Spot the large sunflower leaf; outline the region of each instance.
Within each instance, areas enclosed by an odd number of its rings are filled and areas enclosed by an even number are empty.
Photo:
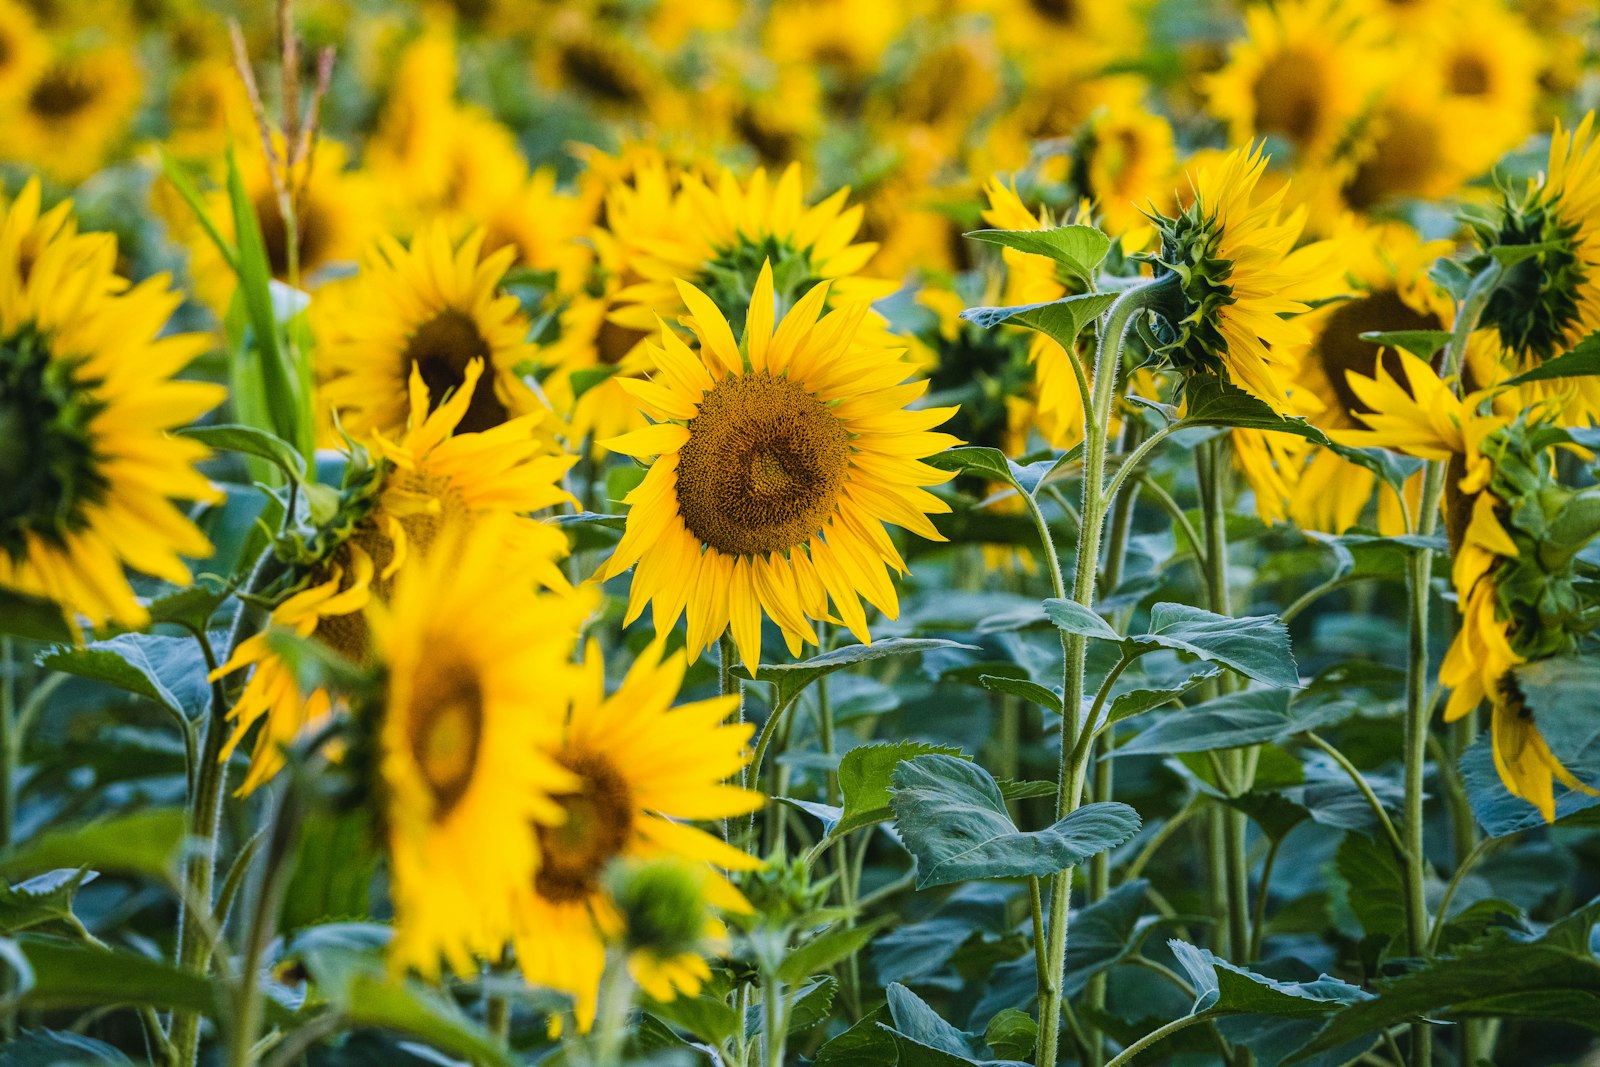
[[[773,684],[777,687],[776,706],[781,706],[794,698],[807,686],[818,679],[856,664],[901,655],[917,654],[942,649],[978,650],[976,646],[944,639],[895,637],[880,639],[871,643],[843,646],[793,664],[759,664],[753,674],[742,667],[735,667],[734,673],[740,677]]]
[[[171,882],[175,881],[184,843],[186,814],[178,808],[156,808],[105,817],[93,821],[43,832],[0,855],[0,876],[13,879],[65,868],[82,868],[148,875]]]
[[[1230,668],[1246,676],[1270,685],[1292,687],[1299,684],[1298,672],[1291,652],[1287,628],[1277,616],[1228,617],[1186,605],[1163,601],[1151,609],[1149,632],[1126,639],[1135,647],[1161,647],[1187,653]]]
[[[965,233],[968,238],[1013,249],[1020,252],[1047,257],[1056,263],[1060,273],[1087,286],[1092,284],[1096,271],[1110,250],[1111,242],[1107,235],[1095,227],[1084,225],[1068,225],[1038,230],[1011,230],[985,229]]]
[[[1191,379],[1185,387],[1185,408],[1181,426],[1216,426],[1293,434],[1322,445],[1331,443],[1325,434],[1302,418],[1281,416],[1264,401],[1220,377],[1205,376]]]
[[[1052,875],[1131,838],[1140,825],[1138,815],[1124,803],[1108,802],[1085,805],[1045,830],[1021,832],[1008,816],[1002,792],[993,778],[977,764],[943,755],[928,755],[902,762],[893,770],[893,806],[898,831],[916,861],[918,889],[968,880]]]

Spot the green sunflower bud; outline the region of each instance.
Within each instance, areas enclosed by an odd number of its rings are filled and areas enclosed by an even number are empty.
[[[619,864],[613,867],[609,882],[613,901],[624,922],[623,944],[630,951],[644,949],[664,958],[696,951],[705,935],[708,907],[705,896],[703,872],[682,862],[657,860],[648,862]]]

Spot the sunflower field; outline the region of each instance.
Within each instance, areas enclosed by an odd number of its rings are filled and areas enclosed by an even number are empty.
[[[1600,1033],[1600,5],[1573,0],[0,0],[0,1067],[152,1064],[164,1067],[960,1067],[1598,1067]]]

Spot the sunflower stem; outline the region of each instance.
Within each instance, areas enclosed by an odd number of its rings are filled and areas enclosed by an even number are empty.
[[[273,817],[262,878],[257,891],[241,964],[234,1013],[230,1060],[231,1067],[247,1067],[255,1061],[254,1047],[262,1019],[262,998],[259,986],[266,951],[277,932],[279,918],[294,870],[303,814],[303,770],[297,767],[283,793]]]
[[[13,639],[9,636],[0,638],[0,850],[8,849],[12,842],[15,817],[15,780],[20,748],[17,726],[17,699],[16,674],[18,667]],[[15,987],[15,972],[7,966],[0,982],[0,1000],[9,1000]],[[7,1012],[0,1024],[0,1035],[8,1039],[14,1036],[16,1027],[16,1012]]]
[[[1094,373],[1092,403],[1086,412],[1081,517],[1072,592],[1073,601],[1084,606],[1093,606],[1106,508],[1104,473],[1110,415],[1122,359],[1123,341],[1133,322],[1163,296],[1170,282],[1161,280],[1124,291],[1112,305],[1102,323]],[[1086,763],[1090,746],[1077,744],[1084,691],[1087,641],[1083,635],[1063,633],[1063,708],[1056,813],[1057,821],[1077,809],[1083,796]],[[1067,868],[1051,876],[1044,978],[1040,985],[1039,1067],[1055,1067],[1058,1059],[1062,1008],[1062,996],[1073,868]],[[1041,515],[1034,517],[1044,543],[1057,597],[1063,590],[1061,568]]]

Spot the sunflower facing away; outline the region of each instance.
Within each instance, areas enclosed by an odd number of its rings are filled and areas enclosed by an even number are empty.
[[[1493,758],[1507,790],[1531,803],[1550,821],[1555,815],[1554,780],[1579,791],[1590,791],[1556,759],[1521,700],[1512,670],[1530,659],[1522,652],[1538,641],[1537,625],[1522,633],[1507,608],[1506,579],[1520,563],[1539,567],[1540,551],[1522,552],[1506,520],[1511,510],[1497,490],[1497,467],[1488,453],[1492,441],[1506,430],[1509,419],[1476,413],[1483,394],[1461,398],[1422,360],[1406,352],[1402,354],[1403,384],[1380,363],[1371,378],[1350,372],[1349,383],[1370,411],[1357,414],[1372,430],[1336,434],[1345,444],[1385,446],[1420,458],[1447,462],[1446,525],[1453,554],[1452,579],[1462,624],[1440,667],[1440,683],[1453,689],[1443,717],[1450,722],[1469,714],[1485,700],[1491,703]]]
[[[407,248],[391,237],[381,237],[363,257],[360,274],[346,285],[324,287],[313,301],[311,315],[318,342],[324,401],[337,412],[344,430],[360,438],[373,431],[398,432],[406,423],[409,381],[416,370],[427,387],[430,408],[438,406],[451,391],[462,388],[469,365],[483,359],[488,370],[476,383],[458,432],[482,431],[544,407],[516,371],[535,354],[527,339],[529,324],[514,296],[502,292],[498,285],[518,253],[510,246],[482,256],[483,231],[475,232],[456,248],[445,225],[438,223],[423,229]]]
[[[574,672],[567,722],[553,751],[555,762],[572,775],[575,785],[554,795],[564,817],[538,826],[539,870],[518,901],[517,961],[528,981],[572,994],[580,1030],[592,1025],[608,940],[622,936],[622,921],[604,884],[607,871],[617,861],[669,858],[730,870],[754,870],[761,862],[689,823],[747,814],[763,805],[762,795],[725,782],[747,764],[753,724],[725,722],[738,703],[735,697],[719,697],[673,708],[688,663],[681,651],[666,658],[660,637],[638,655],[617,691],[606,696],[603,662],[597,644],[590,643],[583,665]],[[627,962],[636,982],[661,1000],[680,990],[692,995],[710,975],[704,960],[692,953],[664,955],[635,950]],[[711,903],[722,910],[749,911],[748,902],[723,876],[709,871],[705,887]]]
[[[1554,247],[1513,265],[1483,311],[1483,324],[1495,328],[1505,349],[1507,362],[1515,372],[1525,371],[1559,355],[1600,328],[1600,149],[1594,142],[1595,115],[1591,111],[1574,131],[1555,126],[1544,180],[1534,182],[1520,201],[1507,198],[1498,230],[1482,235],[1496,244],[1510,246],[1548,243]],[[1569,402],[1564,414],[1570,423],[1583,423],[1600,415],[1600,378],[1589,376],[1559,379],[1542,387],[1563,394]]]
[[[628,495],[627,530],[601,575],[611,579],[638,563],[630,591],[629,623],[652,601],[656,631],[664,634],[686,610],[691,659],[729,628],[741,658],[751,668],[760,660],[762,613],[777,623],[792,654],[817,638],[812,622],[836,614],[860,641],[870,641],[862,597],[892,619],[899,607],[888,569],[906,570],[883,524],[892,522],[928,539],[944,540],[926,517],[950,508],[924,489],[953,477],[919,461],[958,442],[932,430],[954,414],[952,408],[905,410],[927,389],[927,382],[906,382],[910,369],[901,350],[862,343],[869,306],[860,301],[819,317],[828,295],[827,283],[812,288],[775,326],[771,267],[763,267],[755,285],[741,347],[726,319],[705,293],[685,283],[678,288],[700,346],[696,353],[664,327],[653,378],[622,383],[656,424],[608,442],[613,451],[656,458],[642,483]]]
[[[530,828],[558,825],[566,809],[558,798],[581,786],[579,778],[550,757],[561,739],[563,706],[550,693],[561,689],[575,635],[594,598],[589,595],[540,593],[528,568],[506,554],[500,526],[507,519],[445,529],[430,551],[400,573],[391,603],[367,613],[377,660],[384,670],[387,690],[372,727],[395,914],[392,963],[434,977],[442,959],[456,974],[470,973],[476,958],[497,955],[513,933],[513,903],[539,870],[536,837]]]
[[[1221,373],[1281,412],[1288,410],[1287,391],[1291,374],[1311,337],[1306,327],[1292,317],[1309,310],[1301,298],[1326,296],[1337,291],[1330,278],[1331,251],[1323,241],[1295,249],[1306,216],[1303,209],[1282,217],[1283,187],[1258,202],[1253,195],[1268,162],[1259,149],[1229,152],[1215,167],[1203,167],[1192,177],[1192,201],[1177,218],[1157,217],[1162,246],[1154,261],[1181,284],[1181,306],[1167,316],[1166,358],[1184,374]]]
[[[194,465],[209,454],[205,447],[167,432],[186,425],[224,399],[219,385],[172,380],[206,345],[198,335],[160,335],[180,299],[161,276],[131,287],[113,271],[117,248],[111,235],[78,235],[67,203],[40,215],[40,187],[34,180],[0,216],[0,586],[55,600],[71,619],[138,627],[148,618],[123,572],[125,566],[182,586],[192,579],[182,557],[208,557],[212,546],[173,501],[216,501],[221,496]]]
[[[522,516],[572,499],[558,484],[574,460],[547,454],[536,437],[538,417],[526,416],[481,433],[452,434],[470,405],[483,366],[477,360],[468,366],[462,388],[430,415],[428,393],[419,371],[412,372],[410,430],[396,442],[379,435],[374,446],[387,464],[374,491],[374,504],[305,579],[305,587],[274,608],[272,625],[294,629],[301,637],[315,637],[348,659],[361,664],[371,656],[362,613],[374,598],[384,599],[412,553],[429,551],[443,528],[504,516]],[[277,656],[264,633],[241,642],[233,658],[216,671],[217,678],[252,665],[255,670],[228,716],[235,725],[223,753],[224,760],[260,720],[249,771],[238,792],[247,794],[272,777],[283,765],[282,747],[324,720],[332,706],[327,693],[319,689],[301,700],[292,668]],[[495,525],[505,553],[546,587],[563,591],[568,585],[556,562],[568,551],[564,535],[557,528],[527,518]]]

